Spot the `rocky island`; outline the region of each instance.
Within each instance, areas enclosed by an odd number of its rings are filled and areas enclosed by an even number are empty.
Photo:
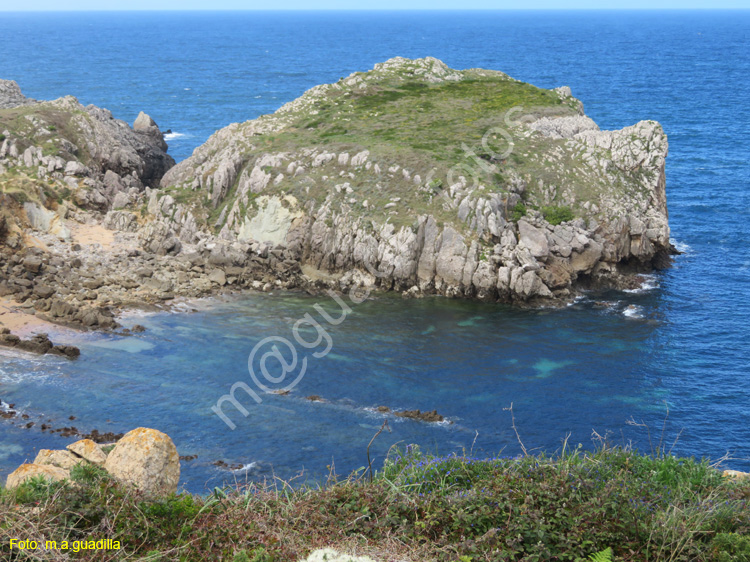
[[[566,86],[549,91],[520,82],[500,72],[480,69],[456,70],[431,57],[415,60],[395,58],[331,84],[317,86],[270,115],[219,130],[188,159],[175,165],[156,123],[143,112],[131,127],[97,106],[84,107],[71,96],[46,103],[25,98],[15,82],[0,81],[0,296],[46,320],[101,329],[114,328],[116,310],[134,303],[171,301],[176,295],[197,296],[245,288],[345,289],[356,286],[396,291],[414,297],[432,294],[532,305],[564,303],[586,288],[637,286],[637,274],[668,265],[671,249],[665,191],[666,136],[658,123],[646,120],[617,131],[601,131]]]

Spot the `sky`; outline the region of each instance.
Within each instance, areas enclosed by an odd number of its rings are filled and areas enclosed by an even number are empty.
[[[750,0],[354,0],[146,0],[26,0],[22,3],[15,0],[0,0],[0,12],[5,11],[148,10],[315,10],[367,9],[389,10],[410,9],[414,10],[457,9],[552,9],[556,10],[567,9],[750,9]]]

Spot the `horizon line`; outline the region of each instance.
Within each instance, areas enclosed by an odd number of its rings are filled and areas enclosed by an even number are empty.
[[[720,7],[671,8],[667,7],[639,7],[635,8],[621,7],[600,7],[596,8],[584,7],[552,8],[547,7],[539,8],[515,8],[511,7],[501,8],[353,8],[242,8],[143,8],[136,9],[118,8],[109,9],[105,8],[97,9],[80,8],[60,9],[0,9],[0,13],[35,13],[145,13],[168,12],[172,13],[189,12],[257,12],[273,13],[283,12],[287,13],[350,12],[501,12],[658,12],[750,12],[750,7]]]

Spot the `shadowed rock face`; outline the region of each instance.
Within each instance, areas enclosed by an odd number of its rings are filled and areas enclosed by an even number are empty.
[[[670,249],[665,190],[666,137],[659,123],[647,120],[618,131],[601,131],[566,87],[546,91],[514,80],[502,73],[477,69],[457,71],[430,57],[417,60],[396,58],[333,84],[318,86],[271,115],[221,129],[187,159],[171,169],[161,181],[162,192],[152,192],[148,209],[186,244],[251,244],[250,255],[275,247],[301,266],[307,277],[338,286],[373,285],[415,296],[430,293],[517,302],[570,298],[581,285],[631,286],[634,274],[662,265]]]

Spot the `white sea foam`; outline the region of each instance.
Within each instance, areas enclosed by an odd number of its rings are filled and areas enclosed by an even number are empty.
[[[567,307],[573,306],[587,300],[589,298],[583,295],[579,295],[575,297],[574,297],[573,301],[566,304]]]
[[[643,307],[636,305],[628,305],[623,311],[623,315],[628,318],[643,319]]]
[[[169,141],[181,138],[185,138],[191,136],[183,133],[175,132],[170,132],[172,133],[168,133],[164,134],[164,140]]]
[[[241,468],[233,470],[232,472],[237,473],[245,472],[249,471],[257,466],[257,462],[251,462],[247,464],[244,464]]]
[[[636,294],[650,291],[659,287],[659,284],[656,276],[652,274],[645,274],[640,276],[641,280],[641,284],[639,288],[633,289],[627,289],[623,291],[627,293],[632,293]]]
[[[684,242],[681,242],[674,239],[670,239],[670,243],[674,246],[676,250],[683,254],[688,254],[692,252],[691,246]]]

